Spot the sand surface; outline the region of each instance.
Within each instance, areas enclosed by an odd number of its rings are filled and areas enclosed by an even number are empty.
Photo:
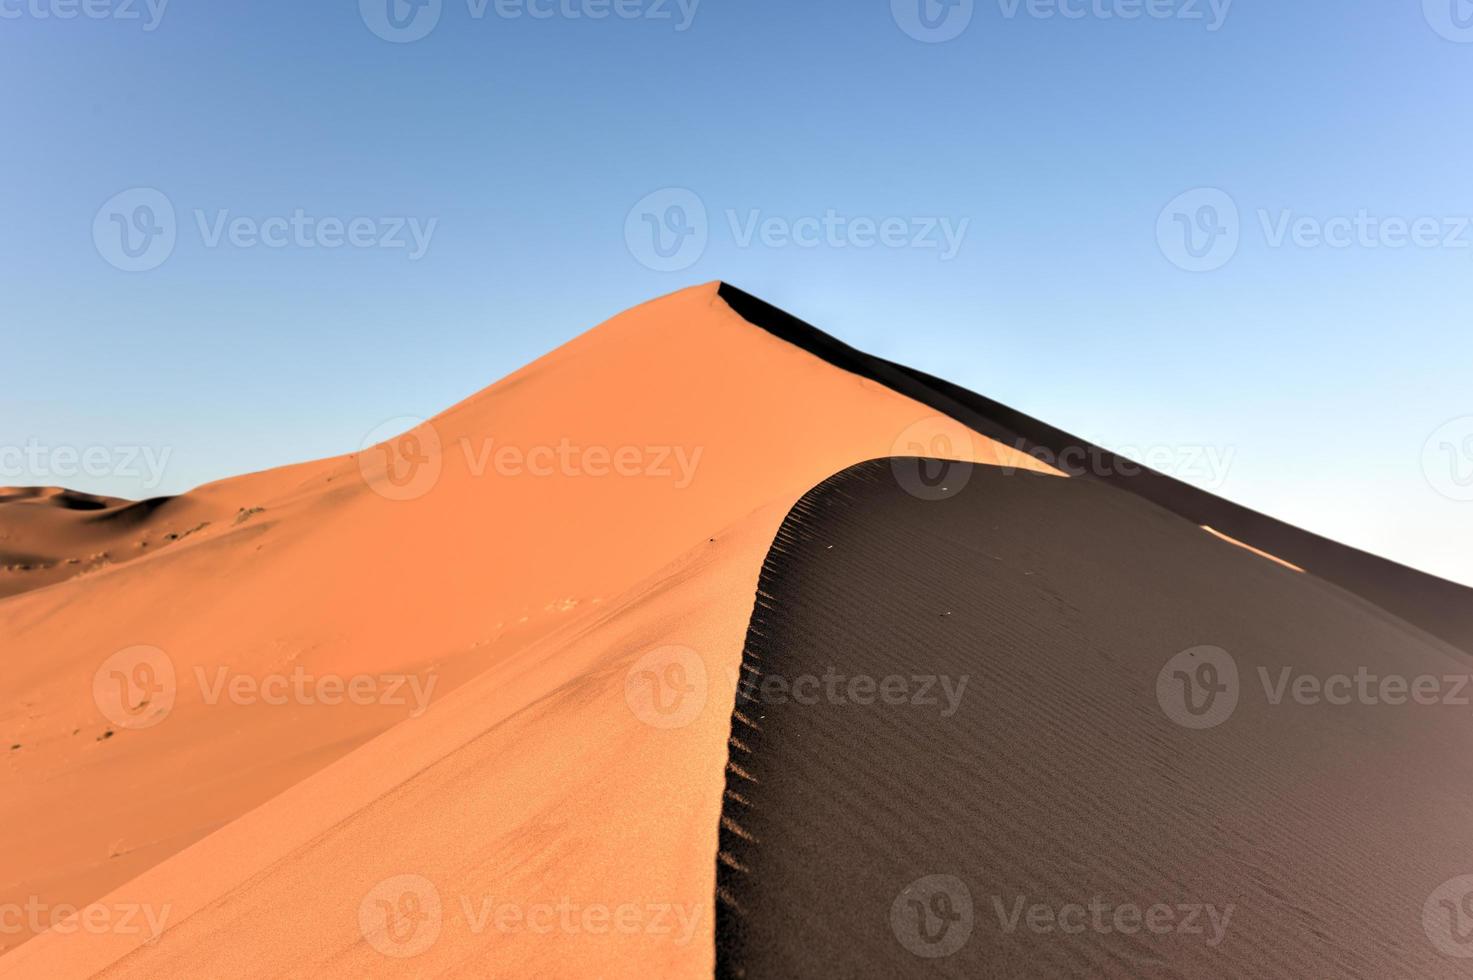
[[[1468,591],[1286,526],[1155,473],[1130,478],[1049,466],[1074,438],[948,383],[861,353],[726,286],[686,289],[618,316],[431,420],[387,420],[351,455],[225,480],[181,496],[133,503],[49,488],[0,490],[0,735],[7,791],[0,799],[0,977],[769,976],[808,970],[914,970],[905,910],[938,908],[934,874],[963,884],[985,915],[994,894],[1061,906],[1076,898],[1233,905],[1236,919],[1222,943],[984,931],[952,957],[924,962],[944,975],[1454,975],[1433,928],[1467,868],[1465,707],[1268,704],[1256,687],[1258,670],[1452,676],[1467,669]],[[968,699],[948,716],[748,705],[738,684],[785,660],[883,677],[905,667],[968,678]],[[1208,732],[1174,723],[1156,688],[1168,657],[1207,646],[1234,651],[1243,703]]]
[[[1150,502],[1095,481],[1059,480],[977,466],[959,493],[930,501],[905,491],[888,459],[853,467],[806,496],[785,522],[763,571],[743,664],[750,681],[736,707],[718,868],[719,976],[1189,977],[1467,977],[1467,910],[1473,899],[1473,801],[1464,790],[1473,776],[1468,656],[1343,590],[1219,540]]]
[[[83,976],[124,956],[113,969],[169,976],[162,964],[215,963],[223,975],[295,976],[307,954],[317,976],[362,976],[367,961],[414,975],[483,970],[492,948],[520,963],[499,931],[451,928],[462,894],[534,905],[567,897],[674,896],[710,900],[713,869],[685,856],[714,851],[727,711],[672,734],[646,724],[626,702],[626,665],[667,642],[684,643],[731,676],[763,552],[786,508],[823,477],[856,461],[908,450],[1047,469],[878,384],[838,370],[736,317],[710,285],[683,291],[620,315],[401,437],[354,455],[215,483],[119,522],[105,547],[131,557],[0,600],[0,633],[9,662],[0,690],[7,786],[0,810],[6,833],[0,906],[134,905],[173,906],[162,940],[129,954],[148,935],[116,927],[54,930],[0,960],[0,976]],[[357,920],[363,893],[397,867],[431,880],[445,899],[447,922],[432,952],[406,960],[380,954]],[[0,503],[2,533],[40,555],[87,551],[100,541],[31,500]],[[549,944],[530,931],[521,940],[544,955],[573,957],[539,969],[574,969],[607,952],[607,942]],[[666,952],[688,964],[710,959],[708,940]],[[26,942],[34,928],[0,933],[6,949]],[[704,561],[720,565],[698,583],[684,581]],[[634,671],[638,677],[676,678],[662,666]],[[622,808],[590,784],[630,795]]]

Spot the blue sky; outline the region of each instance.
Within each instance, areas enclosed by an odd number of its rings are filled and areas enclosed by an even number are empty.
[[[135,0],[0,0],[0,216],[0,325],[9,369],[0,396],[0,483],[62,483],[131,497],[178,491],[221,476],[353,450],[384,419],[435,413],[627,306],[692,283],[725,278],[868,350],[944,376],[1112,447],[1136,449],[1235,500],[1418,567],[1473,584],[1473,227],[1470,132],[1460,100],[1473,76],[1473,5],[1464,0],[956,0],[828,0],[455,0],[221,4]],[[55,449],[131,446],[168,454],[161,473],[119,464],[69,470]]]

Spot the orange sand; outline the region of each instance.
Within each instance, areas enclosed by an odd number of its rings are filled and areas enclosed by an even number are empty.
[[[1299,573],[1303,573],[1304,569],[1276,556],[1227,535],[1207,525],[1201,525],[1204,530],[1221,540],[1250,552]]]
[[[858,460],[929,452],[1038,470],[1044,464],[964,430],[888,389],[840,371],[740,320],[710,285],[682,291],[618,316],[391,443],[350,456],[210,484],[148,515],[109,547],[123,550],[181,520],[193,531],[139,556],[0,600],[7,673],[0,683],[0,721],[10,790],[0,802],[6,838],[0,907],[101,903],[87,927],[68,922],[0,957],[0,977],[169,976],[710,975],[714,858],[732,688],[761,559],[787,508],[814,483]],[[251,694],[263,680],[296,676],[337,683],[275,706]],[[14,503],[0,503],[0,534],[42,536]],[[322,703],[360,676],[373,703]],[[94,546],[86,532],[32,550],[57,555]],[[0,948],[14,948],[32,933],[4,930]],[[148,913],[163,919],[164,935],[149,944]],[[649,703],[650,692],[674,697],[672,715]],[[206,695],[234,678],[245,695]]]

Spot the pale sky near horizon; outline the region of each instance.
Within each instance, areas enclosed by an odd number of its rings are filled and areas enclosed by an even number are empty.
[[[932,372],[1277,517],[1424,570],[1473,585],[1473,185],[1467,169],[1473,135],[1458,99],[1473,78],[1473,5],[1466,0],[954,0],[830,0],[419,0],[231,5],[139,0],[0,0],[0,216],[0,324],[8,368],[0,396],[0,484],[59,484],[132,498],[177,492],[229,475],[350,451],[387,418],[432,415],[624,308],[689,284],[725,278],[867,351]],[[107,455],[90,473],[66,461],[91,449]]]

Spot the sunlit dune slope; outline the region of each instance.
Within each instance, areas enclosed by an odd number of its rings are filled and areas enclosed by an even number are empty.
[[[735,677],[759,568],[786,508],[773,504],[702,540],[680,558],[600,608],[507,655],[413,720],[406,721],[103,898],[103,909],[145,909],[166,928],[154,943],[145,930],[41,935],[0,960],[0,977],[336,977],[709,976],[714,966],[713,928],[714,860]],[[676,669],[688,693],[657,706],[646,680]]]

